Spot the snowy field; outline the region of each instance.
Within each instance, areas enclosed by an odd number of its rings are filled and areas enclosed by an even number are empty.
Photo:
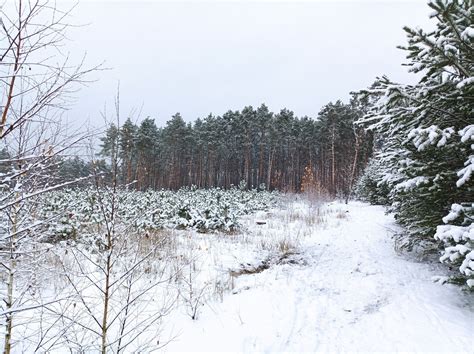
[[[469,294],[463,294],[457,286],[433,284],[432,277],[443,274],[444,269],[437,264],[419,263],[395,252],[391,235],[396,228],[392,217],[385,215],[382,208],[355,202],[348,205],[333,203],[319,209],[317,218],[313,218],[315,211],[309,203],[293,200],[284,209],[265,215],[266,224],[257,226],[253,218],[247,219],[247,232],[250,238],[266,242],[267,238],[280,244],[287,242],[286,255],[276,253],[270,268],[253,274],[243,274],[234,278],[231,293],[225,293],[221,301],[207,301],[197,321],[190,320],[180,312],[168,317],[166,328],[180,334],[164,348],[164,352],[185,351],[219,352],[228,351],[249,352],[306,351],[416,351],[473,352],[474,305]],[[247,248],[240,243],[225,257],[232,258],[249,269],[258,267],[258,262],[269,255],[263,252],[256,252],[254,260],[248,259]],[[213,255],[218,245],[209,242],[209,258]]]
[[[240,213],[238,230],[219,230],[203,233],[198,229],[172,230],[166,229],[147,234],[130,232],[116,246],[119,250],[111,279],[108,336],[111,352],[133,339],[123,351],[164,352],[275,352],[284,351],[305,352],[324,351],[421,351],[472,352],[474,308],[473,297],[454,285],[441,285],[432,281],[433,277],[445,274],[446,268],[438,263],[422,263],[396,252],[391,237],[397,228],[392,217],[384,214],[383,208],[355,202],[349,204],[312,202],[298,195],[278,197],[273,207],[246,215]],[[35,264],[35,289],[25,307],[61,298],[65,299],[37,309],[18,313],[14,320],[14,352],[45,351],[58,352],[71,351],[96,352],[100,346],[103,276],[104,252],[94,246],[78,243],[75,250],[59,244],[45,251],[42,264]]]

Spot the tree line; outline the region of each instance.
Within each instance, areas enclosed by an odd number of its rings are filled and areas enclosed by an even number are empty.
[[[300,191],[305,174],[312,174],[319,187],[323,189],[330,195],[347,194],[356,176],[361,172],[372,152],[372,136],[361,130],[357,130],[353,123],[363,115],[363,105],[354,98],[349,105],[339,101],[325,105],[315,119],[306,116],[299,118],[291,110],[283,109],[277,113],[271,112],[265,104],[255,109],[250,105],[239,111],[230,110],[221,116],[210,115],[187,124],[178,112],[162,127],[158,127],[152,118],[147,118],[137,125],[129,118],[120,126],[111,123],[101,141],[101,155],[107,158],[114,164],[113,156],[118,155],[117,167],[122,184],[134,183],[137,189],[175,189],[192,185],[202,188],[239,186],[245,188],[261,188],[295,192]]]

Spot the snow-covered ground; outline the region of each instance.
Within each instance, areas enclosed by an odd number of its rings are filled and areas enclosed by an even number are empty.
[[[396,253],[391,235],[399,230],[391,215],[385,215],[383,208],[355,202],[349,204],[312,202],[300,196],[286,195],[278,198],[273,209],[248,214],[242,213],[239,230],[202,233],[195,229],[161,230],[144,235],[140,233],[117,233],[125,237],[121,249],[124,255],[117,258],[112,279],[130,279],[130,287],[120,281],[111,291],[109,317],[120,320],[110,322],[107,339],[110,352],[115,351],[120,323],[128,326],[125,338],[135,338],[124,352],[264,352],[415,351],[474,352],[474,297],[457,286],[434,283],[432,277],[445,275],[446,267],[436,262],[418,262],[415,257]],[[76,247],[56,244],[43,257],[45,262],[33,264],[35,287],[26,294],[32,298],[28,304],[45,303],[52,299],[54,303],[15,314],[13,353],[40,351],[63,353],[67,351],[93,353],[101,347],[98,318],[102,315],[104,278],[100,265],[103,260],[103,252],[86,243],[78,243]],[[154,250],[136,271],[129,273],[127,266]],[[29,273],[25,271],[25,279],[31,282]],[[129,309],[125,314],[118,310]]]
[[[309,203],[296,199],[284,205],[283,209],[247,218],[245,234],[216,238],[198,234],[200,268],[207,271],[206,279],[220,274],[219,284],[227,283],[221,292],[213,284],[214,294],[219,293],[220,297],[208,297],[198,310],[198,320],[191,320],[189,312],[176,310],[164,320],[162,336],[164,340],[175,338],[163,348],[164,352],[187,351],[215,352],[338,351],[417,351],[474,352],[474,305],[472,295],[464,293],[456,286],[433,283],[432,278],[443,273],[444,269],[437,264],[418,262],[394,251],[391,235],[397,228],[392,217],[384,214],[383,208],[354,202],[347,205],[334,203],[318,209]]]

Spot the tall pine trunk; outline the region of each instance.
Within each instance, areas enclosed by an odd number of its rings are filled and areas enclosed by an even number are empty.
[[[331,191],[333,198],[336,194],[336,190],[335,179],[336,175],[335,170],[335,127],[333,124],[332,128],[331,143]]]

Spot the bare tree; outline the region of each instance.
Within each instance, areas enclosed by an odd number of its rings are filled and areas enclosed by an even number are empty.
[[[167,234],[162,232],[147,233],[135,231],[120,220],[120,211],[124,206],[119,194],[126,190],[119,187],[119,154],[117,150],[111,157],[112,173],[110,184],[105,184],[99,173],[94,176],[94,188],[87,192],[92,193],[101,214],[93,239],[79,241],[75,248],[70,248],[68,258],[73,262],[64,262],[63,274],[73,291],[71,295],[75,302],[74,309],[67,314],[58,305],[48,306],[49,311],[66,320],[65,326],[72,329],[64,335],[70,338],[69,348],[74,351],[95,350],[105,353],[110,351],[119,353],[134,345],[134,351],[160,347],[164,342],[148,342],[146,346],[134,344],[149,332],[156,333],[159,329],[159,322],[173,307],[177,297],[166,289],[174,275],[168,271],[166,252],[163,247],[168,241]],[[119,125],[119,95],[117,94],[116,105],[117,125]],[[81,332],[81,341],[72,339]],[[92,151],[91,156],[93,162],[95,155]]]
[[[85,75],[101,67],[84,68],[83,61],[77,65],[71,64],[67,54],[61,52],[61,47],[64,43],[66,31],[70,26],[67,22],[71,13],[71,9],[64,11],[59,10],[54,2],[46,0],[17,0],[12,4],[6,3],[0,11],[0,24],[1,28],[0,47],[0,73],[2,101],[2,111],[0,121],[0,139],[3,139],[17,129],[27,121],[49,121],[58,111],[65,109],[70,102],[73,94],[77,89],[77,83],[84,83]]]
[[[68,56],[60,51],[68,26],[67,21],[71,10],[60,11],[54,2],[19,0],[11,3],[4,3],[0,11],[0,93],[1,99],[0,132],[0,144],[7,157],[1,161],[4,168],[0,174],[0,254],[1,276],[5,281],[5,289],[1,289],[3,302],[0,313],[4,320],[4,353],[11,353],[13,343],[14,315],[44,305],[41,301],[34,301],[26,294],[32,289],[35,273],[27,268],[39,263],[40,256],[45,250],[40,229],[48,220],[40,220],[36,217],[38,209],[38,199],[42,194],[75,182],[59,184],[50,176],[58,162],[58,158],[76,143],[82,140],[84,136],[66,137],[59,124],[61,113],[66,108],[79,84],[84,83],[84,76],[100,67],[85,69],[82,61],[77,65],[70,65]]]

